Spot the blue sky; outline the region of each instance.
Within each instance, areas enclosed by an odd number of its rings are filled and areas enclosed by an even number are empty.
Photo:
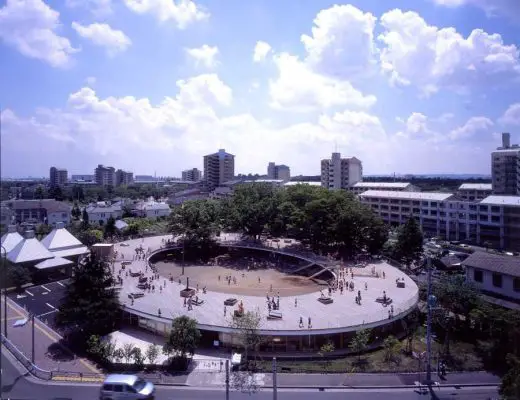
[[[414,173],[490,173],[490,152],[500,144],[500,132],[511,131],[513,142],[520,142],[520,43],[520,3],[516,0],[369,0],[338,3],[316,0],[289,1],[187,0],[0,0],[0,103],[2,107],[1,176],[45,176],[51,165],[67,168],[70,173],[91,173],[99,162],[143,174],[178,176],[183,169],[202,166],[202,156],[222,148],[236,155],[237,173],[265,173],[268,161],[290,165],[293,174],[319,174],[320,161],[337,148],[345,156],[355,156],[363,161],[365,174]]]

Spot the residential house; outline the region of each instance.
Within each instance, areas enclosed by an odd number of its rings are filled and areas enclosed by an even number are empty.
[[[171,211],[170,207],[167,203],[157,202],[153,200],[147,200],[149,201],[138,203],[135,208],[137,216],[146,218],[155,219],[162,217],[166,217],[170,215]]]
[[[70,215],[72,207],[66,203],[57,201],[53,199],[42,199],[40,200],[11,200],[4,203],[5,206],[9,207],[14,215],[14,222],[19,224],[23,223],[30,224],[38,224],[45,223],[54,226],[59,222],[66,224],[70,224]]]
[[[122,209],[120,205],[109,204],[105,202],[98,202],[88,206],[86,209],[89,218],[89,222],[94,223],[98,223],[103,226],[110,218],[118,219],[122,217]]]

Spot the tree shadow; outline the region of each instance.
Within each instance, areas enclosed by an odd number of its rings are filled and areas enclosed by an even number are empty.
[[[17,376],[11,384],[6,384],[2,385],[1,390],[1,392],[2,394],[11,392],[11,391],[19,380],[23,379],[31,375],[29,374],[31,373],[27,372],[23,373],[25,374],[19,375]]]
[[[46,356],[55,361],[64,362],[73,361],[76,357],[70,351],[66,349],[61,342],[56,342],[51,344],[47,349]]]

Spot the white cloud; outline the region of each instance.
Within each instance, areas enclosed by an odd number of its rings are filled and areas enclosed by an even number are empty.
[[[454,8],[469,5],[483,9],[489,17],[499,16],[503,16],[514,19],[520,18],[520,2],[517,0],[434,0],[432,1],[438,5]]]
[[[277,78],[269,82],[269,92],[271,99],[271,106],[278,109],[285,109],[300,112],[305,112],[317,109],[339,106],[349,106],[367,108],[375,104],[377,98],[372,95],[365,95],[354,88],[350,82],[327,77],[316,73],[311,70],[296,57],[283,53],[273,57],[278,70]]]
[[[414,12],[406,12],[396,9],[386,13],[380,18],[384,31],[377,37],[383,45],[380,58],[383,70],[394,84],[419,86],[424,94],[436,93],[440,88],[447,88],[460,92],[464,92],[476,86],[487,87],[498,87],[508,82],[510,78],[520,76],[520,68],[519,51],[515,45],[505,45],[500,34],[489,34],[480,29],[474,29],[466,39],[453,28],[440,28],[427,24],[421,16]]]
[[[428,127],[429,119],[426,115],[417,112],[413,112],[406,120],[400,120],[405,124],[404,130],[398,132],[397,136],[404,138],[415,139],[422,138],[427,139],[431,139],[438,134]]]
[[[272,49],[270,45],[266,42],[262,41],[257,41],[257,42],[254,49],[253,57],[253,61],[256,62],[260,62],[264,60]]]
[[[92,76],[90,76],[86,78],[86,82],[89,87],[92,87],[96,82],[96,78]]]
[[[465,124],[455,129],[450,132],[449,137],[454,140],[466,139],[475,135],[479,133],[489,133],[489,130],[494,124],[489,118],[485,117],[471,117]]]
[[[517,103],[510,105],[503,115],[499,120],[500,124],[511,125],[520,125],[520,103]]]
[[[67,7],[72,8],[79,8],[86,9],[91,12],[94,16],[99,17],[103,17],[112,13],[113,12],[112,7],[112,0],[66,0],[65,3]]]
[[[87,26],[84,26],[76,22],[72,22],[72,28],[82,37],[89,40],[96,45],[105,48],[108,55],[113,56],[124,51],[131,45],[131,41],[122,31],[111,28],[108,24],[93,23]]]
[[[203,65],[208,68],[214,68],[218,63],[215,57],[218,55],[219,51],[217,46],[209,46],[205,44],[198,48],[192,48],[186,49],[187,54],[194,60],[197,66]]]
[[[55,67],[68,67],[71,63],[71,56],[79,50],[72,47],[68,39],[58,34],[60,28],[59,13],[51,8],[41,0],[7,0],[6,4],[0,10],[0,36],[6,43],[15,48],[22,54],[28,57],[41,60]]]
[[[369,12],[365,13],[351,5],[335,5],[319,12],[315,17],[311,35],[302,34],[301,39],[307,52],[306,63],[317,72],[336,77],[350,77],[361,72],[366,73],[375,62],[374,56],[377,52],[374,42],[374,29],[377,18]]]
[[[161,23],[173,21],[179,29],[184,29],[192,23],[204,20],[209,18],[209,13],[204,9],[193,1],[189,0],[123,0],[126,6],[132,11],[139,14],[151,14]]]

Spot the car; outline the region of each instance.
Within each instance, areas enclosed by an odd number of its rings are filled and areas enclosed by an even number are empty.
[[[115,374],[111,374],[106,377],[100,390],[99,400],[155,400],[155,388],[153,384],[142,379],[135,375]]]

